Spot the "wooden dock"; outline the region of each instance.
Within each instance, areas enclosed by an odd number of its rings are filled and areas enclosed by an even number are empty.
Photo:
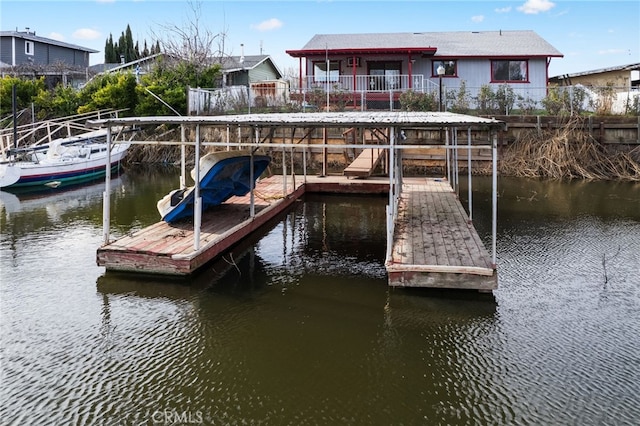
[[[184,276],[190,275],[203,265],[228,251],[231,247],[285,210],[306,192],[388,194],[389,187],[388,178],[372,178],[364,180],[355,180],[342,176],[309,176],[305,179],[288,177],[285,194],[282,176],[274,175],[257,182],[254,200],[254,218],[250,217],[250,196],[233,197],[225,203],[203,214],[199,249],[195,251],[193,223],[188,221],[171,224],[160,222],[122,237],[99,248],[97,252],[97,263],[108,270],[115,271]],[[491,259],[458,199],[446,179],[405,178],[399,204],[398,216],[395,224],[390,261],[386,264],[390,286],[458,288],[482,290],[491,290],[497,288],[497,275],[491,264]]]
[[[390,286],[456,288],[484,290],[488,291],[497,288],[497,274],[491,263],[491,257],[484,246],[455,193],[446,179],[421,179],[417,180],[405,180],[399,200],[398,215],[395,224],[391,256],[386,265],[388,273]]]
[[[199,248],[195,250],[193,221],[186,221],[170,224],[162,221],[130,234],[104,245],[97,250],[97,264],[113,271],[134,272],[169,275],[189,275],[211,260],[222,254],[239,241],[247,236],[286,209],[304,193],[303,179],[297,179],[287,178],[286,193],[281,176],[273,176],[259,181],[254,194],[254,216],[250,217],[250,195],[239,197],[233,197],[226,202],[204,213],[202,217]]]
[[[362,178],[366,178],[370,177],[374,170],[376,168],[385,152],[382,148],[367,148],[362,150],[360,154],[346,167],[343,173],[346,177]]]

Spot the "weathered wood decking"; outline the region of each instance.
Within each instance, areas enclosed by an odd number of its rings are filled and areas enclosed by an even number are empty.
[[[442,179],[423,179],[419,180],[405,180],[399,201],[398,216],[395,225],[391,258],[387,265],[390,286],[463,288],[483,290],[491,290],[497,288],[497,275],[491,263],[491,258],[453,190],[447,181]]]
[[[97,252],[97,265],[105,266],[107,270],[170,275],[189,275],[208,262],[221,254],[287,208],[303,194],[304,190],[301,178],[296,180],[295,185],[291,177],[287,178],[286,194],[281,176],[274,176],[261,180],[257,185],[254,199],[255,215],[250,217],[250,194],[243,197],[233,197],[225,203],[207,211],[202,216],[199,250],[194,250],[194,231],[192,222],[188,221],[171,224],[162,221],[132,233],[100,247]]]
[[[497,218],[497,131],[504,128],[504,123],[497,120],[446,112],[382,112],[348,112],[247,114],[211,116],[134,117],[93,120],[90,125],[100,127],[176,125],[182,128],[181,141],[134,141],[130,143],[192,146],[200,153],[203,146],[232,147],[268,147],[276,149],[290,150],[292,164],[295,151],[302,155],[304,171],[307,165],[306,155],[314,143],[311,136],[314,132],[322,134],[322,177],[300,177],[299,185],[289,185],[291,193],[282,194],[281,177],[275,176],[258,183],[257,192],[268,196],[258,197],[253,218],[248,212],[251,208],[247,199],[233,199],[224,206],[204,213],[197,243],[193,242],[193,227],[189,224],[175,226],[159,223],[115,241],[110,241],[110,187],[107,173],[103,219],[104,246],[98,249],[98,264],[110,269],[182,275],[189,274],[233,245],[284,210],[306,191],[345,193],[385,192],[389,194],[386,266],[390,285],[476,288],[481,290],[495,288],[497,280],[494,269],[487,263],[488,256],[462,208],[453,195],[445,191],[417,191],[411,187],[403,194],[397,183],[402,180],[409,185],[410,179],[403,179],[403,151],[410,155],[426,155],[422,152],[440,148],[457,152],[464,148],[457,143],[460,130],[467,129],[467,150],[490,150],[492,154],[492,263],[495,263]],[[356,150],[378,148],[386,150],[385,178],[350,179],[346,176],[326,176],[329,145],[335,149]],[[438,130],[442,137],[437,145],[408,144],[403,136],[403,129]],[[204,142],[207,128],[226,130],[227,141]],[[329,143],[328,130],[348,129],[343,143]],[[488,132],[490,144],[471,144],[472,131]],[[458,170],[447,161],[447,175],[457,178]],[[273,197],[281,197],[273,202],[263,185],[274,185]],[[232,128],[239,131],[234,142],[228,137]],[[274,140],[274,133],[287,134],[286,139]],[[297,129],[304,130],[301,138],[294,137]],[[366,174],[374,167],[370,161],[365,167]]]
[[[387,178],[375,178],[355,180],[342,176],[296,178],[295,186],[292,178],[288,176],[285,195],[282,176],[276,175],[258,181],[255,192],[255,216],[250,218],[250,196],[232,198],[222,205],[203,213],[199,250],[194,250],[194,227],[190,221],[174,224],[159,222],[141,230],[132,233],[99,248],[97,254],[97,263],[108,270],[184,276],[191,274],[206,263],[217,257],[287,208],[307,191],[339,193],[386,193],[389,187]],[[391,259],[386,263],[390,286],[419,287],[441,287],[486,290],[496,289],[497,279],[489,255],[448,182],[444,180],[420,178],[408,178],[404,180],[394,232]]]
[[[363,178],[370,177],[374,170],[376,168],[385,152],[385,150],[381,148],[365,148],[355,159],[355,160],[346,167],[343,173],[346,177]]]

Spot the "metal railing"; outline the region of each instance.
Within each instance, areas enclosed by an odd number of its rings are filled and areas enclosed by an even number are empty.
[[[299,80],[291,80],[293,88],[283,87],[274,88],[270,96],[257,96],[253,90],[248,91],[246,86],[232,87],[221,89],[189,89],[189,111],[191,115],[219,114],[228,111],[261,111],[294,105],[304,111],[354,109],[397,110],[407,106],[426,110],[437,111],[442,100],[442,110],[466,113],[511,115],[515,113],[522,115],[539,114],[542,110],[551,115],[591,112],[603,114],[640,114],[640,91],[620,87],[604,88],[587,88],[583,86],[534,86],[526,84],[514,84],[494,83],[481,86],[468,86],[459,81],[443,81],[441,94],[439,84],[419,76],[413,76],[420,85],[408,87],[407,76],[402,76],[394,83],[389,82],[369,84],[374,90],[364,89],[366,80],[374,76],[340,76],[335,81],[326,82],[310,79],[303,80],[309,85],[301,88],[294,86]],[[416,96],[401,97],[409,91],[414,91]],[[349,85],[355,83],[357,90],[349,89]]]
[[[315,89],[332,92],[338,91],[361,92],[375,92],[404,91],[410,90],[421,92],[438,91],[438,84],[424,78],[424,75],[415,74],[413,75],[352,75],[324,76],[306,76],[294,82],[296,87],[300,90],[313,90]]]
[[[117,118],[121,112],[128,110],[126,109],[104,109],[86,113],[40,121],[19,125],[15,127],[11,126],[0,129],[0,158],[6,159],[8,154],[11,149],[27,146],[39,146],[50,143],[53,139],[60,138],[66,138],[83,133],[94,131],[95,129],[86,125],[87,120],[91,120],[109,118]]]

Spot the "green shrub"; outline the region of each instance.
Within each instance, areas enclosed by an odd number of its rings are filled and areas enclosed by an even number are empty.
[[[412,90],[408,90],[400,95],[399,99],[402,111],[436,111],[438,108],[438,99],[436,99],[436,93],[435,91],[427,93],[420,92],[416,92]]]

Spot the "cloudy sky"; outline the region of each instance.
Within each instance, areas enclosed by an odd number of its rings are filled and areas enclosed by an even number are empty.
[[[101,52],[91,55],[91,64],[103,63],[105,43],[111,33],[116,42],[128,24],[141,48],[145,40],[150,44],[158,34],[167,34],[167,28],[185,28],[199,16],[199,26],[213,34],[226,34],[224,46],[228,54],[239,55],[243,44],[245,54],[270,54],[282,71],[297,66],[297,61],[286,54],[285,49],[301,49],[314,34],[341,33],[456,31],[533,30],[564,54],[564,58],[552,58],[549,70],[550,76],[598,69],[640,62],[640,1],[562,1],[540,0],[497,1],[359,0],[288,0],[270,1],[226,0],[77,0],[73,1],[39,0],[1,0],[0,5],[0,26],[3,31],[31,29],[39,35],[94,49]]]

